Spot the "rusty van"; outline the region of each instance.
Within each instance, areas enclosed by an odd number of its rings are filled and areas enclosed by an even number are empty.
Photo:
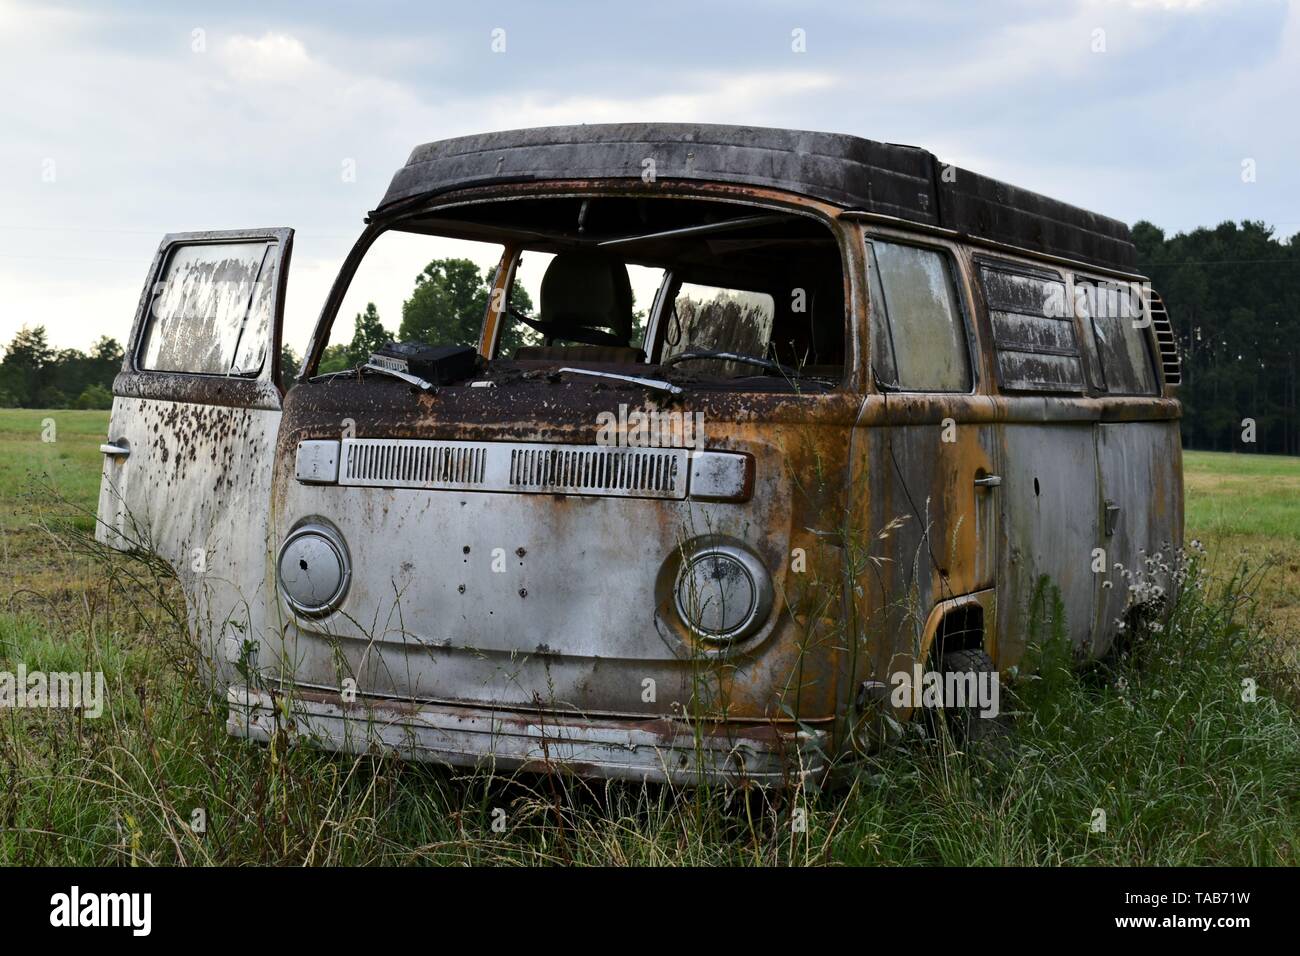
[[[1120,576],[1152,552],[1182,544],[1179,362],[1166,310],[1140,274],[1125,224],[939,161],[927,150],[826,133],[714,125],[632,124],[539,128],[447,139],[414,149],[341,265],[292,388],[281,376],[282,315],[294,232],[278,228],[166,235],[149,270],[115,395],[104,455],[99,538],[117,548],[149,550],[172,564],[182,584],[203,673],[227,703],[230,733],[264,741],[279,730],[328,748],[509,770],[563,767],[588,775],[666,781],[743,778],[780,783],[867,746],[866,717],[885,707],[892,674],[1001,672],[1020,665],[1044,606],[1081,656],[1105,654],[1139,593]],[[366,346],[360,312],[368,298],[394,327],[401,301],[402,335]],[[360,279],[385,242],[396,258]]]

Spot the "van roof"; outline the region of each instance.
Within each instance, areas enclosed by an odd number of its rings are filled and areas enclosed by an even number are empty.
[[[963,169],[943,165],[927,150],[840,134],[748,126],[663,123],[635,123],[543,127],[478,134],[418,145],[395,176],[374,215],[379,217],[401,205],[465,187],[565,179],[641,179],[652,159],[656,181],[697,181],[768,187],[827,201],[845,209],[886,215],[1040,253],[1130,272],[1136,268],[1136,253],[1126,223]]]

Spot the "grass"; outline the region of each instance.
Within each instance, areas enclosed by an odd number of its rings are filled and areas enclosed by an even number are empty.
[[[1260,598],[1273,629],[1294,639],[1300,636],[1300,458],[1213,452],[1187,452],[1184,459],[1187,539],[1199,538],[1224,567],[1243,561],[1269,569],[1261,581]]]
[[[98,411],[0,409],[0,500],[5,506],[0,512],[0,529],[8,531],[26,527],[44,513],[42,496],[31,495],[42,485],[52,486],[65,498],[91,511],[97,502],[102,458],[97,446],[106,440],[108,412]],[[79,520],[79,527],[87,531],[93,527],[88,517]]]
[[[1008,750],[966,751],[905,732],[832,791],[776,796],[582,782],[562,775],[505,780],[390,760],[244,742],[226,736],[223,710],[198,688],[189,663],[174,594],[139,562],[89,557],[61,531],[90,524],[55,504],[55,493],[88,510],[96,501],[105,413],[0,411],[0,670],[101,670],[108,684],[105,716],[95,721],[67,711],[0,709],[0,764],[10,785],[0,791],[0,864],[145,864],[592,863],[621,865],[924,864],[1295,865],[1300,844],[1300,676],[1294,655],[1295,565],[1300,548],[1300,460],[1187,454],[1188,536],[1206,541],[1210,555],[1192,575],[1165,628],[1135,633],[1131,653],[1108,666],[1081,670],[1044,634],[1035,675],[1015,680],[1002,704],[1017,714]],[[1238,571],[1238,554],[1271,558],[1275,564],[1254,574]],[[41,442],[41,419],[54,417],[58,441]]]

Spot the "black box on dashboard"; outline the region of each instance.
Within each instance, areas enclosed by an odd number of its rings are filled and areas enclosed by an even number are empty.
[[[472,377],[478,369],[478,354],[474,348],[466,346],[431,346],[420,343],[390,343],[372,354],[370,363],[419,377],[435,385],[446,385]]]

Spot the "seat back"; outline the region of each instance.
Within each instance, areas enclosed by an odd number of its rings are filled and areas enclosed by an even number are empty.
[[[626,266],[619,260],[594,252],[577,251],[558,253],[545,271],[540,288],[540,318],[542,322],[571,327],[607,330],[626,344],[630,343],[633,323],[633,296]]]

